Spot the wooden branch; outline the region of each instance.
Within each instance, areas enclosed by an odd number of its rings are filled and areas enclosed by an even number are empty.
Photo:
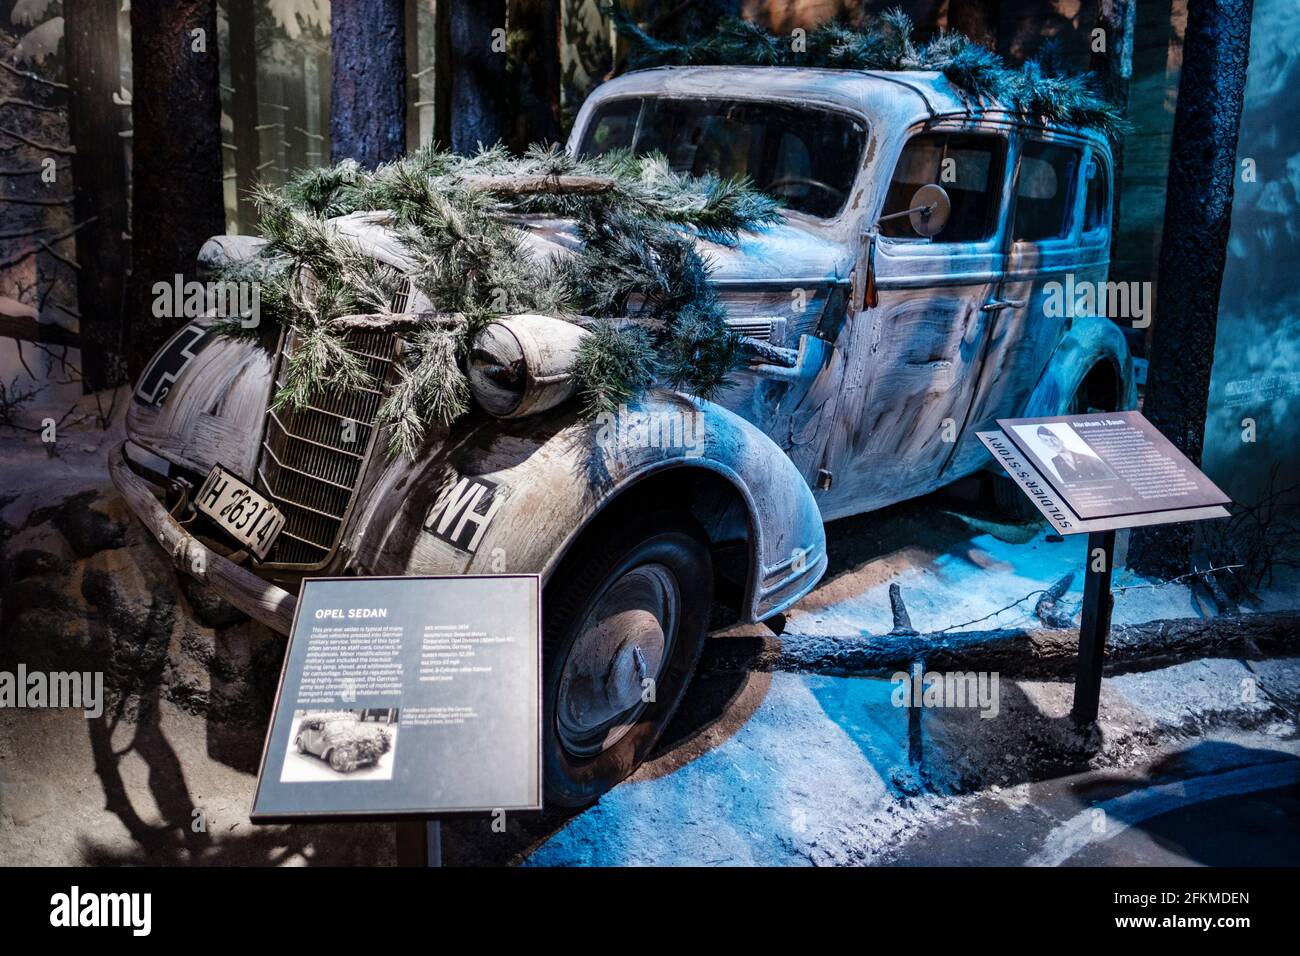
[[[445,313],[425,312],[421,313],[374,314],[344,316],[331,320],[330,327],[339,332],[362,331],[411,331],[432,325],[443,328],[457,328],[464,324],[464,316],[459,313]],[[769,364],[794,368],[798,361],[798,351],[775,346],[752,337],[741,337],[742,350],[752,363]],[[613,321],[619,324],[630,324],[653,330],[661,330],[666,324],[663,320],[639,317],[631,317],[609,320],[580,316],[573,320],[578,327],[587,328],[602,321]]]
[[[0,67],[5,69],[18,76],[58,89],[69,89],[67,84],[47,79],[32,72],[23,71],[8,63],[0,60]]]
[[[0,127],[0,133],[31,147],[47,152],[57,153],[63,155],[75,155],[76,151],[74,147],[66,147],[35,141],[4,127]]]
[[[616,184],[613,178],[575,175],[467,175],[460,178],[472,190],[508,195],[563,194],[592,195],[605,193],[613,190]]]
[[[80,272],[80,265],[77,261],[66,256],[57,251],[51,244],[53,240],[37,239],[41,249],[69,267]]]
[[[330,327],[339,332],[362,331],[412,331],[431,326],[446,328],[456,328],[464,323],[464,315],[459,313],[446,313],[425,312],[421,313],[397,313],[350,315],[336,318],[330,321]]]
[[[12,197],[0,196],[0,202],[5,202],[19,205],[40,206],[63,206],[73,203],[73,197],[49,199],[32,199],[17,197]]]
[[[52,248],[52,243],[57,243],[70,237],[87,225],[97,220],[98,216],[92,216],[57,235],[46,239],[38,239],[36,246],[32,247],[5,260],[0,260],[0,269],[5,269],[13,266],[42,251],[48,252],[72,267],[79,269],[79,265],[75,261],[67,259]]]
[[[0,315],[0,336],[41,343],[79,347],[79,338],[77,334],[56,324],[42,323],[30,317]]]
[[[776,346],[764,341],[752,337],[742,336],[741,341],[742,350],[751,364],[768,364],[792,368],[798,364],[798,351]]]
[[[715,670],[744,669],[809,671],[854,675],[882,675],[906,670],[919,658],[932,670],[994,670],[1009,678],[1069,677],[1075,673],[1079,632],[1076,627],[928,633],[914,636],[897,635],[830,637],[785,633],[781,638],[741,637],[709,642],[705,662]],[[1300,649],[1300,611],[1224,615],[1216,618],[1179,618],[1112,627],[1106,649],[1106,673],[1148,670],[1207,656],[1259,659],[1270,656],[1292,656]]]
[[[44,172],[44,167],[37,166],[14,170],[0,170],[0,177],[34,175],[39,174]],[[70,164],[64,163],[55,165],[55,170],[67,170],[71,168]]]
[[[0,100],[0,108],[7,106],[14,106],[38,111],[49,112],[59,112],[59,108],[55,107],[47,106],[29,101],[11,97],[6,97]]]

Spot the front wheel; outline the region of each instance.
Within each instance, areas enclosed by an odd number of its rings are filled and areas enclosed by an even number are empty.
[[[349,773],[356,769],[357,761],[353,754],[345,748],[337,747],[330,751],[328,760],[329,764],[337,773]]]
[[[712,597],[712,563],[702,530],[686,515],[673,512],[655,512],[623,520],[607,519],[573,550],[547,588],[544,651],[544,720],[545,786],[547,803],[574,808],[588,804],[630,774],[642,762],[665,729],[687,689],[706,636]]]

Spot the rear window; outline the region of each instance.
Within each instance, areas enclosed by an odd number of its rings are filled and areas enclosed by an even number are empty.
[[[1014,240],[1032,241],[1066,237],[1070,233],[1075,182],[1081,157],[1078,149],[1031,140],[1024,143],[1017,180]]]
[[[937,243],[985,240],[994,233],[1001,195],[1006,141],[996,136],[964,134],[924,133],[912,138],[905,146],[894,172],[882,215],[888,215],[908,210],[917,188],[932,183],[942,185],[952,203],[950,217],[943,230],[930,240]],[[893,238],[916,238],[907,216],[880,222],[880,234]]]
[[[629,149],[639,155],[662,152],[675,172],[695,175],[748,176],[757,188],[781,200],[788,208],[822,218],[831,218],[843,208],[852,189],[865,144],[866,130],[862,123],[843,114],[801,106],[716,99],[676,99],[653,97],[612,100],[600,106],[588,125],[580,147],[580,156],[591,157],[616,149]]]

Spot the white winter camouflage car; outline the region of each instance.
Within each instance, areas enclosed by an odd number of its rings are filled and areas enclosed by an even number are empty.
[[[746,622],[773,620],[813,588],[827,566],[823,522],[921,495],[987,465],[975,432],[997,419],[1135,406],[1132,361],[1120,329],[1109,319],[1043,308],[1052,282],[1105,283],[1110,248],[1111,154],[1102,135],[1032,124],[994,104],[975,105],[938,74],[730,67],[644,70],[604,83],[583,106],[567,148],[584,157],[615,149],[660,150],[678,172],[745,175],[786,205],[781,223],[726,247],[700,239],[732,326],[766,347],[716,403],[658,388],[612,419],[591,421],[565,395],[560,342],[570,324],[527,316],[489,327],[468,368],[479,406],[412,458],[385,456],[375,420],[383,388],[333,395],[292,413],[267,407],[294,338],[288,333],[270,347],[216,335],[203,319],[186,326],[162,349],[142,376],[128,418],[129,439],[111,462],[115,482],[176,562],[255,618],[286,634],[303,576],[539,572],[545,581],[544,738],[547,801],[569,806],[586,804],[632,771],[654,745],[684,694],[705,638],[713,599],[732,604]],[[410,263],[378,213],[337,219],[341,229],[398,269]],[[353,332],[347,341],[379,381],[390,384],[401,335],[379,330]],[[575,240],[563,221],[537,219],[519,224],[538,255],[563,255]],[[203,264],[251,254],[255,241],[219,236],[204,246]],[[341,443],[339,422],[355,422],[357,441]],[[392,311],[421,311],[409,298]]]

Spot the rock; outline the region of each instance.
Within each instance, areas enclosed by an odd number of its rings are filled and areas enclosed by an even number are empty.
[[[105,550],[121,548],[126,544],[127,522],[115,520],[101,510],[93,509],[90,505],[99,497],[95,491],[87,491],[72,497],[57,505],[33,511],[28,524],[48,522],[54,525],[64,536],[76,555],[85,558]]]
[[[53,671],[74,670],[97,670],[102,668],[102,660],[98,651],[91,647],[90,633],[84,611],[61,609],[30,609],[14,615],[7,627],[0,648],[0,657],[9,662],[23,661],[30,669]]]
[[[30,577],[14,582],[6,586],[0,599],[4,620],[8,621],[28,610],[58,610],[70,608],[72,602],[50,579],[39,577]]]
[[[67,561],[55,554],[41,549],[27,548],[16,553],[9,561],[10,580],[17,581],[38,576],[60,576],[68,573],[70,567]]]
[[[183,576],[181,580],[183,589],[197,620],[208,627],[215,628],[230,627],[250,620],[247,615],[224,600],[209,587],[188,576]]]

